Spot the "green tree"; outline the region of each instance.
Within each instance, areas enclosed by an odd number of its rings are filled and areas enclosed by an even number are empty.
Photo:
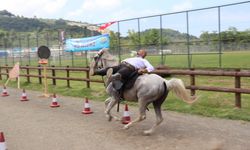
[[[116,33],[112,31],[110,31],[110,50],[112,51],[116,51],[118,47],[118,33]]]
[[[134,49],[136,49],[139,44],[140,46],[140,43],[141,45],[139,36],[138,32],[136,32],[133,30],[128,30],[129,45],[129,48]]]

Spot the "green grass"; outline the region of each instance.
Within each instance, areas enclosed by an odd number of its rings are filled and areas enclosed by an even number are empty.
[[[178,99],[170,92],[168,96],[166,101],[163,105],[163,109],[185,113],[200,115],[205,116],[241,120],[250,121],[250,94],[242,94],[242,109],[235,108],[235,98],[234,94],[230,93],[211,92],[201,91],[197,91],[196,95],[200,97],[198,101],[192,105],[187,104]],[[87,97],[94,100],[104,101],[108,96],[105,91],[103,84],[99,83],[91,83],[91,89],[86,88],[86,83],[78,81],[70,81],[71,88],[66,87],[66,81],[57,80],[57,85],[53,87],[51,80],[48,80],[49,86],[49,92],[51,93],[55,92],[61,95],[79,97]],[[232,52],[230,53],[224,53],[222,56],[223,67],[228,68],[235,68],[239,67],[244,68],[250,68],[250,62],[249,60],[250,56],[250,52]],[[196,84],[202,86],[230,87],[234,87],[234,77],[214,77],[198,76],[196,79]],[[218,55],[196,55],[191,58],[196,67],[218,67]],[[182,55],[171,55],[166,57],[166,64],[171,67],[187,67],[187,57]],[[25,78],[21,78],[21,87],[31,90],[39,91],[43,91],[43,85],[38,84],[38,78],[31,78],[31,83],[27,83]],[[250,77],[241,77],[241,84],[242,88],[250,89]],[[159,64],[160,60],[160,56],[149,56],[149,60],[155,65]],[[83,77],[87,76],[82,72],[73,72],[69,75],[72,77]],[[189,85],[189,76],[171,76],[182,79],[186,85]],[[61,71],[56,71],[57,76],[64,77],[66,76],[66,73]],[[16,82],[12,80],[8,86],[16,87]],[[5,75],[1,81],[0,79],[0,84],[3,84],[6,80]],[[84,67],[85,62],[79,58],[78,61],[79,64],[83,63]],[[31,74],[37,74],[37,71],[32,71]],[[64,63],[70,63],[69,59],[68,62],[64,61]],[[95,78],[101,79],[100,77],[90,77]],[[48,75],[52,74],[48,71]],[[135,103],[132,104],[136,105]]]
[[[221,67],[224,68],[250,68],[249,57],[250,59],[250,51],[236,51],[234,52],[224,52],[221,56]],[[205,55],[192,55],[191,60],[191,67],[208,68],[216,68],[220,67],[219,62],[219,55],[217,54],[209,54]],[[62,66],[67,66],[84,67],[89,62],[86,62],[86,58],[83,56],[73,56],[73,60],[72,62],[72,58],[69,54],[69,56],[62,56],[61,58],[61,62],[60,64],[59,58],[55,60],[54,61],[51,57],[49,65]],[[166,65],[170,67],[183,68],[188,68],[188,56],[186,55],[166,55],[166,57],[163,57],[163,61]],[[1,66],[7,63],[11,66],[15,63],[15,62],[20,61],[22,65],[26,65],[37,66],[38,64],[38,59],[36,58],[31,58],[30,60],[27,58],[11,58],[5,59],[4,57],[0,57],[0,66]],[[161,56],[154,56],[149,55],[147,58],[154,66],[158,66],[161,62]],[[120,59],[124,59],[130,57],[130,55],[122,55]]]

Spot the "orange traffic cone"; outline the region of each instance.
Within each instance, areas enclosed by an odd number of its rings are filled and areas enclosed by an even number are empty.
[[[25,91],[25,90],[24,88],[21,96],[20,101],[28,101],[27,95]]]
[[[125,108],[125,110],[123,114],[122,123],[124,124],[128,124],[131,120],[130,115],[128,110],[128,106],[126,103]]]
[[[85,98],[84,108],[82,112],[84,114],[90,114],[94,112],[92,111],[91,110],[90,105],[88,99],[89,98]]]
[[[9,96],[9,95],[7,91],[6,86],[4,86],[2,92],[2,97],[4,97]]]
[[[3,132],[0,132],[0,150],[7,150],[6,143],[5,145],[5,140]]]
[[[55,93],[54,93],[52,98],[52,102],[50,106],[51,107],[60,107],[59,103],[57,102],[57,98]]]

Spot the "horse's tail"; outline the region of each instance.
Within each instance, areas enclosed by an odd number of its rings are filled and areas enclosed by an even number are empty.
[[[167,86],[167,88],[170,92],[171,89],[175,95],[179,98],[186,102],[187,103],[192,103],[197,100],[196,99],[196,98],[189,95],[189,94],[186,89],[182,80],[181,79],[173,78],[169,80],[165,80],[165,82]]]

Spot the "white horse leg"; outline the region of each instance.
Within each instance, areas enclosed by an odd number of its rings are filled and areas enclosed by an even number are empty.
[[[139,117],[132,121],[126,125],[125,124],[124,129],[129,129],[132,125],[133,127],[133,124],[144,120],[145,118],[146,120],[146,109],[148,104],[146,103],[144,102],[146,101],[140,100],[139,101]]]
[[[110,112],[112,108],[113,108],[115,104],[117,104],[118,101],[112,97],[110,97],[105,101],[106,107],[106,108],[105,112],[108,118],[108,121],[111,121],[113,117]],[[109,102],[107,105],[106,102]]]
[[[111,82],[107,87],[106,90],[106,92],[110,94],[111,97],[106,100],[105,102],[106,108],[105,112],[107,115],[109,121],[111,121],[113,117],[110,112],[111,110],[114,106],[114,105],[118,103],[119,99],[119,94],[113,87]],[[116,121],[118,117],[115,117]]]
[[[114,120],[116,121],[121,121],[122,120],[121,116],[117,116],[113,115],[112,116],[111,113],[108,114],[110,115],[109,117],[108,115],[109,119],[111,115],[111,117],[112,118],[116,119]],[[112,99],[112,97],[110,97],[106,99],[105,102],[105,109],[106,111],[107,107]]]
[[[156,116],[156,121],[154,125],[148,130],[146,130],[144,131],[144,135],[151,135],[160,124],[163,120],[163,119],[161,111],[161,103],[153,102],[153,104]]]
[[[111,97],[110,97],[106,99],[104,103],[105,103],[105,109],[106,109],[111,100]]]

